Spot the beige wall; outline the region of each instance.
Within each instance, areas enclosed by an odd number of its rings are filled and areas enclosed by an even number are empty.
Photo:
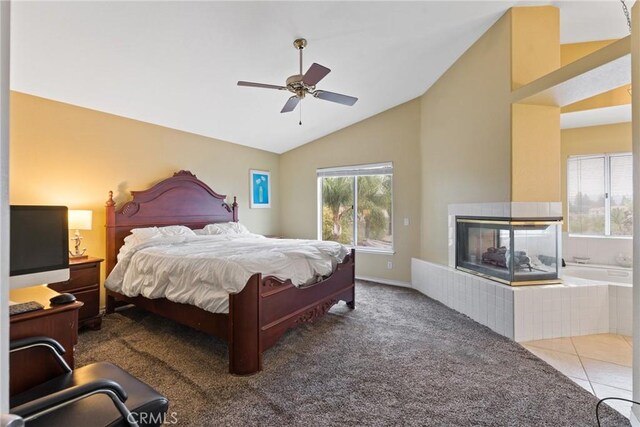
[[[91,255],[105,257],[104,205],[109,190],[113,190],[117,202],[127,201],[131,190],[142,190],[182,169],[190,170],[219,193],[238,197],[240,220],[253,231],[264,234],[279,234],[278,209],[249,209],[249,168],[271,170],[273,202],[276,207],[281,202],[278,191],[279,169],[278,155],[209,138],[14,92],[11,97],[10,202],[14,204],[61,204],[73,208],[93,210],[93,230],[84,232],[84,243]]]
[[[563,214],[564,218],[567,218],[567,188],[566,183],[567,181],[566,172],[568,156],[577,155],[596,154],[622,152],[632,152],[632,136],[631,123],[621,123],[617,124],[570,129],[561,130],[561,188],[562,192]],[[562,228],[566,231],[566,220]]]
[[[316,170],[320,168],[392,161],[394,166],[393,187],[393,222],[395,255],[358,253],[355,272],[361,276],[373,277],[410,283],[410,260],[418,254],[420,227],[420,166],[419,145],[420,123],[420,101],[413,100],[375,116],[281,155],[280,162],[281,227],[284,235],[288,237],[316,239],[317,235],[317,181]],[[410,225],[405,227],[402,220],[409,217]],[[393,269],[387,269],[387,261],[393,261]]]
[[[448,259],[448,204],[474,202],[510,202],[511,160],[511,117],[510,16],[508,12],[472,46],[422,97],[421,125],[422,201],[422,225],[420,258],[447,265]]]

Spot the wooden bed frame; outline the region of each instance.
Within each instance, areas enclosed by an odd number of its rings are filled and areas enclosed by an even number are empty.
[[[106,314],[113,313],[117,305],[131,304],[198,330],[227,340],[229,348],[229,370],[231,374],[244,375],[256,373],[262,369],[262,353],[274,345],[286,330],[300,323],[312,322],[323,315],[340,300],[345,301],[350,308],[355,308],[355,251],[352,250],[332,275],[312,286],[301,288],[294,287],[290,280],[283,281],[271,276],[264,277],[259,273],[252,275],[243,290],[229,296],[229,314],[215,314],[191,305],[172,302],[166,299],[149,299],[140,296],[131,298],[110,290],[106,290]],[[212,223],[238,221],[238,206],[236,200],[230,205],[225,202],[226,196],[218,194],[188,171],[181,171],[144,191],[132,191],[133,200],[116,209],[112,191],[106,204],[106,274],[110,273],[116,264],[118,251],[132,228],[174,225],[184,225],[196,230]]]

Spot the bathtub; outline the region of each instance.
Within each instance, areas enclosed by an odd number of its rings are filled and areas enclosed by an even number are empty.
[[[583,264],[567,263],[567,267],[561,268],[561,276],[564,281],[570,280],[569,277],[576,277],[582,279],[615,284],[627,284],[631,285],[633,282],[633,269],[624,267],[592,264]]]

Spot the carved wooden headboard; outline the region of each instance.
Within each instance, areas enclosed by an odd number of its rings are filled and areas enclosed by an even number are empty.
[[[132,229],[145,227],[175,225],[183,225],[193,229],[200,228],[212,223],[238,221],[238,207],[235,196],[231,206],[225,202],[226,196],[217,193],[190,172],[183,170],[143,191],[131,191],[133,199],[116,210],[112,191],[109,192],[109,198],[106,204],[106,270],[107,276],[116,264],[118,251],[123,244],[124,239]]]

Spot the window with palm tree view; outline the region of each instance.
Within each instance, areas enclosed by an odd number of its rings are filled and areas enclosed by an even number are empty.
[[[573,156],[568,159],[567,174],[568,229],[570,234],[575,235],[630,237],[633,233],[633,215],[632,156],[629,152],[620,154],[613,154],[582,156]]]
[[[330,240],[353,246],[374,250],[387,251],[393,250],[392,226],[392,177],[393,171],[391,163],[380,164],[318,170],[319,190],[321,211],[319,217],[319,233],[322,240]]]

